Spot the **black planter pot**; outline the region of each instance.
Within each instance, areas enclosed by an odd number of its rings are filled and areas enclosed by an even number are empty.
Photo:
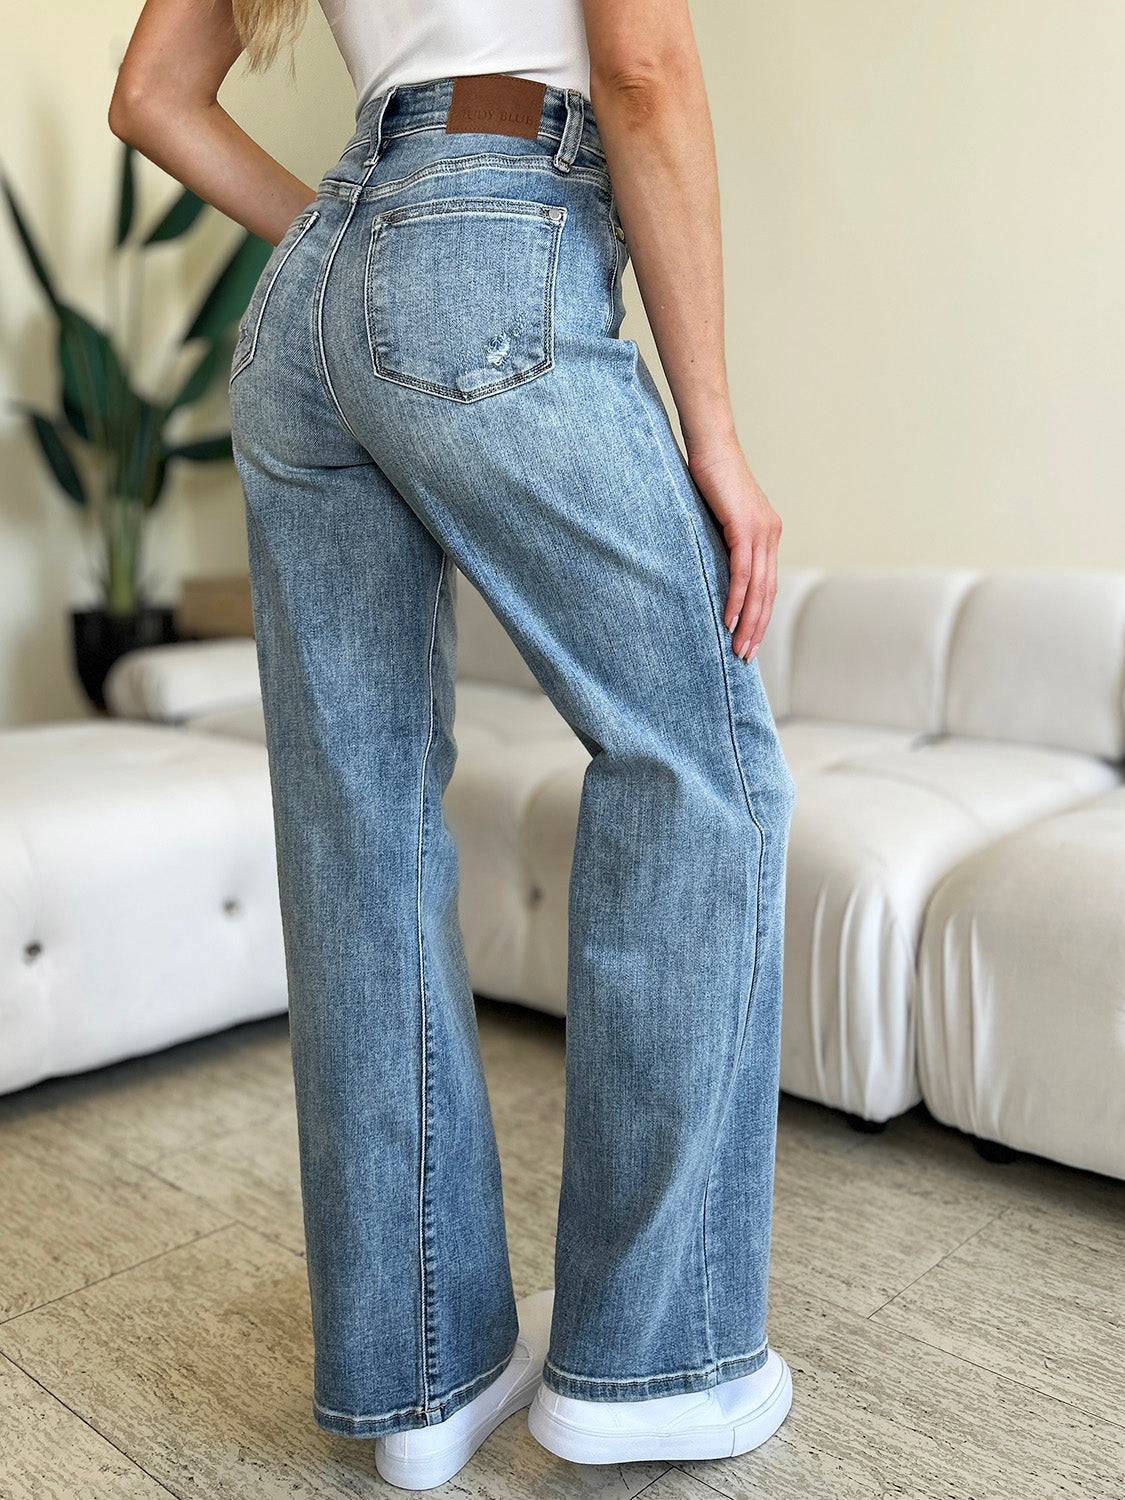
[[[98,709],[105,709],[104,686],[110,669],[120,657],[137,648],[175,642],[174,612],[171,607],[147,606],[128,616],[113,615],[102,609],[77,610],[72,612],[75,663],[78,677],[89,700]]]

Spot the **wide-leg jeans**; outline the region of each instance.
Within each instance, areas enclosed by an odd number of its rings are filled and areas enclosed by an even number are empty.
[[[253,603],[276,825],[315,1359],[314,1418],[327,1429],[360,1437],[435,1424],[473,1398],[507,1363],[517,1334],[498,1161],[458,915],[458,857],[442,808],[454,763],[455,597],[457,569],[481,591],[558,710],[588,751],[569,892],[565,1145],[547,1386],[582,1399],[627,1400],[705,1389],[764,1363],[778,1087],[785,851],[794,791],[756,664],[736,658],[722,618],[730,565],[720,531],[693,483],[638,345],[619,336],[627,248],[592,107],[580,93],[547,88],[538,137],[445,131],[452,80],[395,86],[362,107],[353,136],[268,260],[240,326],[229,378],[235,455],[246,498]]]

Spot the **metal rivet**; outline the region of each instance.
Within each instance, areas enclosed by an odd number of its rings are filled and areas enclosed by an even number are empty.
[[[25,945],[23,952],[25,962],[29,963],[33,963],[42,955],[43,947],[41,943],[37,941],[31,941]]]
[[[618,239],[623,242],[625,238],[624,232],[620,226],[615,226],[614,231],[615,234]]]
[[[545,216],[551,223],[558,224],[563,221],[565,214],[564,208],[559,207],[552,207],[545,209]]]

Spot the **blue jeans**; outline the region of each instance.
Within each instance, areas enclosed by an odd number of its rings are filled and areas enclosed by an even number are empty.
[[[785,849],[794,791],[756,665],[738,660],[722,622],[729,559],[720,533],[691,478],[636,343],[618,337],[625,245],[589,100],[548,87],[538,138],[445,132],[449,79],[392,88],[366,104],[343,154],[268,260],[242,323],[229,379],[236,458],[246,496],[253,601],[276,823],[315,1357],[314,1417],[325,1429],[361,1437],[435,1424],[475,1397],[509,1360],[517,1329],[502,1210],[501,1180],[458,916],[458,857],[442,808],[454,763],[455,567],[479,588],[588,754],[570,884],[565,1150],[547,1386],[580,1399],[629,1400],[705,1389],[764,1363],[778,1085]]]

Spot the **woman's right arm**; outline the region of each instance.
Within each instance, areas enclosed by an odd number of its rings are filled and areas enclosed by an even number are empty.
[[[686,0],[583,0],[591,64],[591,100],[608,161],[615,198],[648,319],[680,419],[691,476],[720,524],[730,553],[731,585],[723,614],[736,653],[749,659],[756,652],[772,611],[781,523],[751,473],[736,434],[725,365],[722,261],[718,182],[710,111]]]
[[[228,0],[146,0],[120,68],[108,115],[110,129],[203,199],[255,234],[276,245],[297,213],[315,197],[315,192],[257,145],[217,103],[218,88],[243,50]]]

